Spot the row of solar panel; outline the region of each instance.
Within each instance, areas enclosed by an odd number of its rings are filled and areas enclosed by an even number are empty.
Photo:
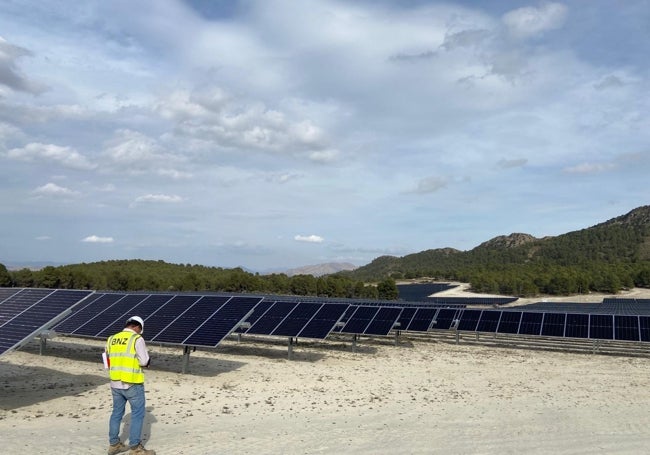
[[[99,338],[105,338],[121,330],[128,316],[134,314],[141,316],[145,322],[144,336],[148,341],[173,344],[200,346],[215,346],[227,335],[250,313],[261,298],[236,296],[204,295],[140,294],[96,293],[71,315],[55,326],[54,330],[61,333]]]
[[[650,305],[639,303],[632,299],[619,299],[615,300],[608,300],[601,303],[567,302],[540,302],[529,304],[525,306],[525,311],[553,312],[572,313],[607,314],[618,315],[650,315]]]
[[[474,309],[456,310],[440,309],[432,323],[432,329],[446,329],[455,328],[460,331],[528,335],[539,336],[611,340],[635,341],[650,342],[650,316],[599,314],[537,312],[498,310],[478,310]]]

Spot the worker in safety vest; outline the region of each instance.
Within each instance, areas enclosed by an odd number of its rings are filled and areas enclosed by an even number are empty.
[[[106,346],[107,361],[110,375],[113,406],[109,424],[109,445],[108,454],[113,455],[130,450],[128,455],[155,455],[155,451],[145,449],[141,440],[141,436],[145,413],[145,402],[144,377],[143,368],[149,367],[150,359],[145,342],[142,336],[144,325],[143,319],[138,316],[132,316],[126,321],[125,328],[120,332],[108,338]],[[131,421],[128,447],[119,438],[120,425],[125,412],[125,407],[128,400],[131,410]]]

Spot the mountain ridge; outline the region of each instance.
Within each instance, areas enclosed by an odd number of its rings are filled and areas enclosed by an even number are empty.
[[[579,270],[595,275],[598,268],[603,275],[614,274],[628,281],[633,280],[640,274],[642,283],[646,281],[645,275],[650,272],[650,205],[636,208],[625,214],[587,228],[558,235],[539,238],[523,233],[515,233],[497,236],[480,244],[471,250],[463,251],[447,248],[430,249],[400,257],[392,256],[381,256],[366,265],[348,273],[355,279],[378,280],[386,277],[401,278],[433,277],[443,279],[455,279],[470,282],[479,275],[492,277],[496,272],[515,272],[521,275],[513,279],[519,280],[527,272],[526,280],[534,281],[533,275],[543,272],[545,268],[552,269],[560,275]],[[622,268],[623,263],[635,273],[615,269]],[[555,280],[563,279],[556,275]]]

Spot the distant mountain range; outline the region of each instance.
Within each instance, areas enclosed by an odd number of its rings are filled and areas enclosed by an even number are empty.
[[[292,268],[283,272],[288,276],[303,275],[311,275],[317,277],[331,274],[343,271],[354,271],[357,267],[350,263],[324,263],[322,264],[309,265],[297,268]]]

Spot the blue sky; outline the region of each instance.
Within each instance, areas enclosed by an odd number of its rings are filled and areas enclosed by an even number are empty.
[[[220,1],[83,1],[79,2],[3,1],[0,11],[0,264],[33,261],[71,263],[138,258],[266,271],[326,262],[365,264],[384,254],[399,256],[445,246],[467,251],[496,236],[520,231],[539,237],[587,228],[649,203],[650,139],[650,4],[647,0],[542,2],[488,1],[298,1],[278,0]]]

